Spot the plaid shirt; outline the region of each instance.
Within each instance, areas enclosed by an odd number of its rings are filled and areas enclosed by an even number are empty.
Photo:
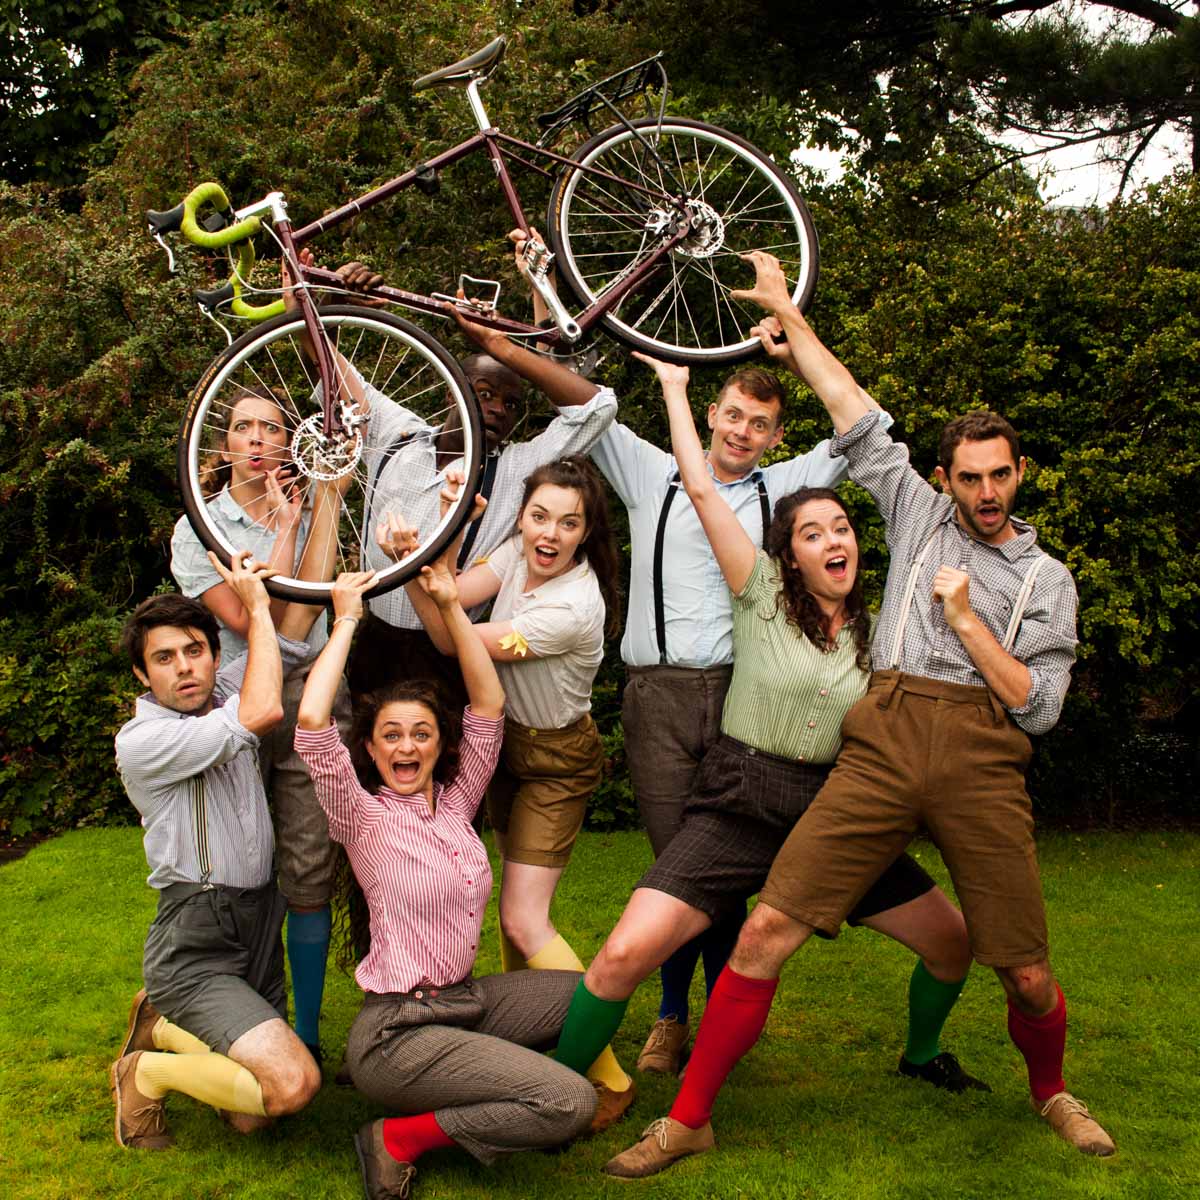
[[[873,669],[890,669],[895,661],[895,640],[910,568],[931,538],[936,539],[919,574],[899,656],[900,671],[946,682],[987,686],[959,638],[947,624],[942,605],[933,598],[933,579],[943,565],[968,573],[970,608],[1002,644],[1029,566],[1045,553],[1036,545],[1036,531],[1025,522],[1012,518],[1017,537],[993,546],[969,535],[957,519],[953,499],[935,489],[910,466],[907,446],[894,442],[870,413],[831,443],[831,455],[846,455],[851,479],[871,492],[884,518],[891,559],[884,596],[872,646]],[[1063,564],[1046,556],[1021,621],[1011,654],[1030,670],[1031,687],[1024,705],[1007,709],[1017,724],[1029,734],[1042,734],[1053,728],[1059,718],[1075,657],[1077,594],[1071,574]]]

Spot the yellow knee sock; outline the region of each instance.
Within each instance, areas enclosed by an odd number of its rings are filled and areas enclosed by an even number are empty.
[[[529,965],[515,945],[501,930],[500,935],[500,949],[502,968],[503,973],[510,973],[524,969]]]
[[[177,1055],[168,1053],[143,1052],[137,1064],[135,1082],[137,1089],[149,1098],[159,1099],[168,1091],[181,1092],[213,1107],[260,1116],[266,1116],[260,1084],[250,1071],[226,1056],[214,1053]]]
[[[152,1040],[157,1050],[182,1054],[210,1054],[212,1049],[192,1034],[178,1026],[171,1023],[164,1017],[160,1017],[152,1030]]]
[[[580,959],[561,935],[556,934],[553,939],[527,960],[527,966],[531,969],[551,969],[583,971],[584,967]],[[587,1077],[594,1082],[600,1082],[614,1092],[623,1092],[631,1086],[632,1080],[621,1067],[610,1046],[605,1048],[586,1073]]]

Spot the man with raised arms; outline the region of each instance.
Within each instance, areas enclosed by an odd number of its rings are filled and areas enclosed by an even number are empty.
[[[1066,1003],[1049,965],[1047,932],[1024,772],[1032,752],[1028,735],[1044,734],[1057,723],[1074,659],[1077,594],[1068,569],[1038,548],[1035,529],[1011,515],[1025,466],[1013,427],[996,413],[974,412],[949,423],[941,436],[936,491],[909,465],[907,449],[883,430],[849,371],[823,346],[789,299],[783,274],[772,257],[755,252],[756,286],[739,296],[762,304],[778,318],[800,372],[827,407],[836,429],[830,453],[847,459],[851,478],[872,493],[885,519],[891,564],[873,646],[871,687],[842,724],[843,749],[832,774],[777,856],[764,890],[710,999],[683,1085],[668,1116],[655,1121],[638,1144],[609,1162],[605,1172],[622,1177],[643,1177],[714,1145],[710,1121],[713,1101],[733,1065],[755,1044],[766,1021],[783,963],[816,931],[834,936],[846,914],[923,824],[943,855],[963,909],[975,959],[995,969],[1007,995],[1009,1034],[1026,1061],[1033,1108],[1063,1138],[1086,1154],[1111,1155],[1115,1144],[1063,1082]]]

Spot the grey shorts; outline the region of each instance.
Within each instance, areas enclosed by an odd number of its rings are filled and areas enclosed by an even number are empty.
[[[143,976],[149,999],[168,1020],[196,1036],[217,1053],[225,1054],[239,1037],[264,1021],[287,1017],[283,948],[281,934],[287,903],[273,882],[253,890],[183,883],[172,884],[160,891],[158,909],[144,945]]]
[[[829,776],[831,766],[799,763],[758,751],[722,733],[702,764],[696,795],[687,806],[680,830],[636,886],[662,891],[705,913],[715,922],[743,911],[744,901],[761,890],[780,849]],[[909,856],[903,853],[887,867],[845,919],[852,925],[925,894],[935,886],[932,878]]]

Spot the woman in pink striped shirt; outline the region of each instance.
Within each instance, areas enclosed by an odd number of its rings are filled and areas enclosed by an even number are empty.
[[[492,880],[487,854],[471,823],[498,760],[503,733],[504,694],[490,656],[459,603],[454,574],[456,543],[432,566],[423,569],[421,586],[437,606],[455,645],[469,702],[461,717],[461,734],[431,685],[406,681],[369,697],[369,711],[357,714],[353,752],[342,743],[331,717],[332,704],[373,574],[343,575],[332,591],[335,617],[328,644],[311,671],[300,708],[295,742],[311,773],[334,840],[343,844],[370,911],[370,950],[355,972],[366,998],[349,1036],[346,1062],[358,1090],[401,1116],[366,1123],[354,1137],[367,1198],[408,1195],[416,1160],[425,1150],[457,1144],[486,1164],[505,1152],[556,1145],[586,1130],[595,1110],[595,1093],[584,1078],[539,1053],[555,1044],[579,975],[569,971],[532,971],[474,979],[472,972]]]

